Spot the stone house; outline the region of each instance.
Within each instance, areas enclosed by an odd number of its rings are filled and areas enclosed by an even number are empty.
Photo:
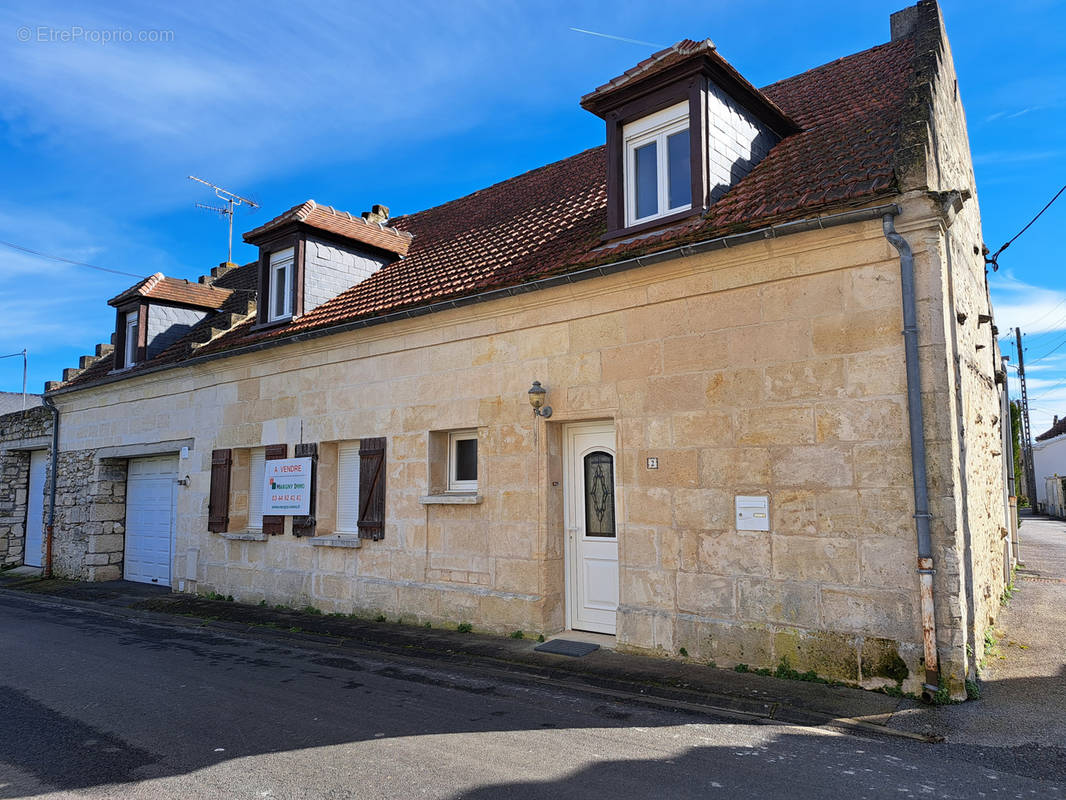
[[[53,570],[97,581],[121,577],[269,602],[504,632],[597,631],[632,650],[761,667],[782,663],[852,683],[963,694],[975,647],[996,614],[1008,552],[1000,411],[1003,385],[984,269],[980,219],[963,111],[939,8],[924,0],[891,17],[891,41],[763,88],[752,87],[708,42],[684,41],[653,55],[584,97],[581,106],[605,120],[607,143],[427,211],[392,218],[383,206],[357,217],[308,200],[245,235],[260,257],[246,266],[222,265],[196,285],[156,275],[117,297],[113,341],[46,389],[61,415]]]
[[[47,508],[53,417],[51,410],[42,406],[40,395],[29,395],[24,403],[22,394],[0,393],[0,452],[0,569],[21,566],[42,566],[45,559],[45,526],[48,514]]]

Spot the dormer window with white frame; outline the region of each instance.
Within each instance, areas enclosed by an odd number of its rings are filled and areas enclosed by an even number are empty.
[[[123,362],[123,367],[133,367],[137,362],[137,357],[139,341],[139,323],[140,311],[136,309],[125,314],[125,328]]]
[[[623,129],[625,167],[626,225],[633,225],[687,210],[692,207],[691,147],[689,125],[689,103],[685,101],[625,125]]]
[[[269,270],[269,308],[268,321],[273,322],[288,319],[293,316],[293,294],[294,284],[293,275],[295,259],[295,248],[291,247],[270,253]]]

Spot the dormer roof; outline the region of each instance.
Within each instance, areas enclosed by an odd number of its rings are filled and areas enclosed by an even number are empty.
[[[171,303],[203,309],[218,309],[231,294],[231,290],[197,283],[192,283],[187,280],[166,277],[158,271],[108,301],[109,305],[118,307],[138,298],[144,298],[164,303]]]
[[[776,133],[782,136],[802,130],[801,126],[768,97],[750,83],[727,61],[719,54],[715,45],[709,38],[699,41],[685,39],[655,53],[582,97],[580,106],[602,118],[612,109],[668,82],[685,78],[692,73],[703,71],[724,90],[754,113]]]
[[[263,225],[244,234],[243,240],[251,244],[258,244],[284,228],[294,225],[323,232],[401,256],[407,255],[413,236],[410,232],[402,231],[379,222],[370,221],[330,207],[321,205],[310,199],[291,208]]]

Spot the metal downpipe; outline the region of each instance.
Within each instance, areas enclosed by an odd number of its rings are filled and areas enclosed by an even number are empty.
[[[925,679],[922,698],[928,702],[939,690],[939,672],[933,588],[934,574],[928,493],[926,450],[923,423],[924,419],[919,360],[916,296],[913,253],[908,243],[894,228],[894,214],[885,214],[882,218],[884,236],[899,253],[900,265],[909,422],[918,561],[917,568],[920,580],[920,597],[925,665]]]
[[[59,411],[52,398],[45,396],[42,401],[51,410],[53,417],[53,428],[50,463],[51,475],[49,490],[49,505],[46,529],[45,556],[43,571],[44,577],[51,577],[52,573],[53,549],[53,538],[57,485],[57,469],[59,438]]]

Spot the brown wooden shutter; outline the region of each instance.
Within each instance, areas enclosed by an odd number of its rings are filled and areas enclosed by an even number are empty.
[[[360,511],[358,525],[360,539],[380,540],[384,538],[386,455],[386,439],[382,437],[360,439],[360,485],[359,489]]]
[[[262,529],[263,533],[270,535],[281,535],[284,531],[284,516],[278,515],[264,515],[263,520]],[[285,443],[265,446],[265,461],[268,462],[272,460],[283,459],[287,458],[288,449]]]
[[[309,511],[307,516],[293,516],[293,536],[313,536],[315,532],[316,521],[315,517],[317,484],[317,443],[309,443],[305,444],[296,444],[293,455],[297,458],[311,457],[311,468]]]
[[[208,530],[214,532],[224,532],[228,530],[229,516],[228,517],[229,503],[230,477],[232,458],[232,451],[228,449],[218,449],[212,451],[211,475],[209,497],[209,519]]]

